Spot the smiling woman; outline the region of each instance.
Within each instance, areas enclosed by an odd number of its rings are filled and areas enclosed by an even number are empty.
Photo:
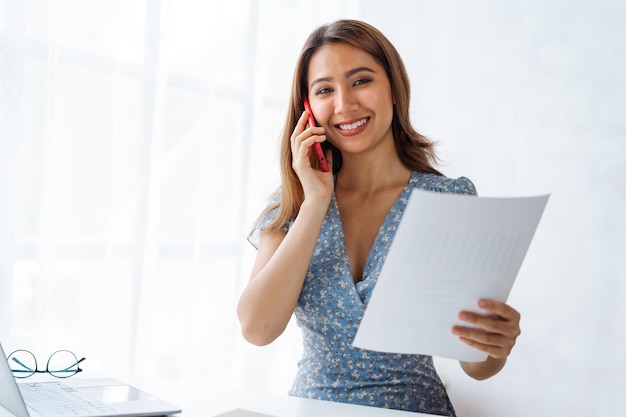
[[[292,99],[282,140],[282,184],[261,216],[249,240],[259,249],[248,284],[241,295],[237,310],[244,337],[254,345],[270,344],[283,333],[293,314],[302,330],[304,350],[290,394],[295,396],[450,416],[456,416],[453,406],[429,356],[370,351],[354,347],[352,343],[412,190],[421,189],[445,193],[476,194],[473,184],[468,178],[448,179],[435,169],[433,144],[412,129],[408,114],[408,78],[399,54],[387,38],[374,27],[364,22],[344,19],[318,27],[307,39],[297,62],[292,89]],[[464,343],[487,354],[486,361],[460,364],[467,374],[476,379],[490,378],[501,370],[519,334],[520,314],[506,303],[482,299],[476,301],[481,313],[459,312],[459,319],[466,324],[449,328]],[[331,171],[322,170],[312,163],[312,146],[328,141],[326,156]],[[299,99],[308,96],[319,126],[305,126],[308,116]]]

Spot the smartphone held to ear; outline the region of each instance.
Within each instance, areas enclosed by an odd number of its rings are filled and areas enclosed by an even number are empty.
[[[320,143],[315,141],[314,145],[314,149],[320,164],[321,170],[328,173],[329,169],[325,156],[324,152]],[[304,97],[303,100],[305,109],[308,114],[308,122],[311,127],[316,126],[315,120],[307,97]]]

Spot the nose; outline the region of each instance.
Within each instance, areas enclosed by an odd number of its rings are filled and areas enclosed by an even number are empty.
[[[338,89],[335,94],[335,113],[343,115],[348,114],[355,111],[358,107],[358,103],[352,91],[345,89]]]

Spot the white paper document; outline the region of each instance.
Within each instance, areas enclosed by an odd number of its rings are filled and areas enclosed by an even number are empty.
[[[456,318],[461,310],[481,312],[477,305],[478,299],[485,298],[506,301],[541,217],[549,196],[506,198],[481,197],[413,190],[353,343],[357,347],[384,352],[422,354],[468,361],[481,361],[487,358],[486,354],[461,342],[451,331],[454,324],[468,325]]]

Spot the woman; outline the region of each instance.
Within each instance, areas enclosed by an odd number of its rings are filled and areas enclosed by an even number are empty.
[[[412,189],[418,188],[441,192],[475,194],[473,183],[466,178],[447,179],[434,167],[436,157],[431,143],[412,128],[409,118],[409,81],[401,59],[392,44],[374,27],[360,21],[342,20],[318,28],[308,38],[297,62],[292,89],[292,96],[281,147],[282,185],[260,218],[249,239],[259,248],[248,286],[242,293],[237,310],[244,337],[255,345],[268,345],[283,332],[294,312],[303,333],[304,351],[290,395],[453,416],[454,410],[429,356],[381,353],[354,348],[351,344]],[[460,363],[466,373],[477,379],[489,378],[502,368],[519,334],[519,314],[508,305],[491,300],[477,300],[485,315],[461,311],[459,318],[472,326],[456,326],[450,330],[467,344],[488,354],[488,360],[478,363]],[[311,148],[315,142],[323,143],[331,170],[327,173],[319,169]],[[301,99],[308,96],[318,127],[309,126]]]

